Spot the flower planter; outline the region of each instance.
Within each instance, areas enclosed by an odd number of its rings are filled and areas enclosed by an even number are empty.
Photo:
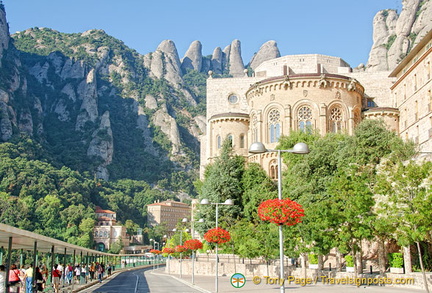
[[[346,272],[352,272],[350,273],[355,272],[355,267],[346,267]]]
[[[267,200],[261,203],[258,208],[258,214],[261,220],[270,222],[279,225],[283,225],[292,226],[296,224],[301,222],[301,218],[304,217],[304,211],[301,205],[296,202],[289,199],[270,199],[272,200]]]
[[[229,232],[223,229],[219,228],[214,228],[209,230],[204,234],[204,238],[207,242],[221,244],[230,241],[231,239]]]
[[[309,264],[309,269],[318,269],[318,264]]]
[[[400,268],[390,267],[390,273],[403,274],[403,268]]]

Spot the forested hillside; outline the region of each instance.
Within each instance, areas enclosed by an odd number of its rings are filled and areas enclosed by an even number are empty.
[[[205,107],[205,75],[192,69],[182,74],[182,86],[175,86],[164,78],[155,77],[144,64],[144,57],[101,30],[93,30],[83,33],[67,34],[46,28],[34,28],[9,36],[5,8],[1,3],[0,17],[0,222],[87,247],[93,247],[92,230],[95,220],[94,210],[96,206],[115,211],[119,223],[127,226],[130,233],[146,226],[146,205],[157,200],[195,197],[194,182],[197,177],[199,154],[200,119]]]

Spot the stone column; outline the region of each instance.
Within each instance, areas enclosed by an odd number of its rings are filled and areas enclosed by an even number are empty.
[[[327,132],[327,108],[326,104],[322,103],[321,103],[319,107],[319,113],[318,128],[319,132],[324,136]]]
[[[405,273],[412,273],[412,261],[411,257],[410,246],[405,246],[403,247],[403,251],[404,263]]]

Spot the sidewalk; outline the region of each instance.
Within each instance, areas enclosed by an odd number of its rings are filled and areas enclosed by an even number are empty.
[[[336,285],[324,284],[318,280],[319,281],[315,283],[313,279],[311,284],[304,286],[294,284],[294,280],[290,285],[287,280],[285,286],[286,292],[305,293],[329,293],[338,292],[342,293],[361,292],[392,293],[416,293],[425,292],[423,290],[406,287],[374,286],[365,286],[363,285],[358,287],[354,285]],[[254,280],[257,283],[260,281],[260,284],[254,284],[253,280],[250,278],[246,278],[246,282],[242,288],[235,288],[231,283],[231,276],[219,276],[218,281],[218,292],[229,293],[234,292],[238,293],[245,292],[274,293],[280,291],[280,285],[269,284],[273,282],[272,280],[261,277],[255,277]],[[194,275],[194,284],[192,284],[192,276],[183,274],[181,279],[178,274],[168,274],[162,269],[153,270],[152,273],[165,275],[176,279],[186,284],[195,289],[205,293],[215,292],[215,277],[213,276]]]

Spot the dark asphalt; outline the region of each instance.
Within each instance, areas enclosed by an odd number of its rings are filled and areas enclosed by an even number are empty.
[[[111,279],[105,281],[100,284],[90,287],[79,292],[88,293],[92,292],[95,293],[149,293],[147,292],[156,293],[168,293],[172,292],[181,293],[189,293],[200,292],[177,280],[168,276],[161,274],[152,274],[151,268],[147,268],[145,269],[141,269],[123,272],[118,274]]]

